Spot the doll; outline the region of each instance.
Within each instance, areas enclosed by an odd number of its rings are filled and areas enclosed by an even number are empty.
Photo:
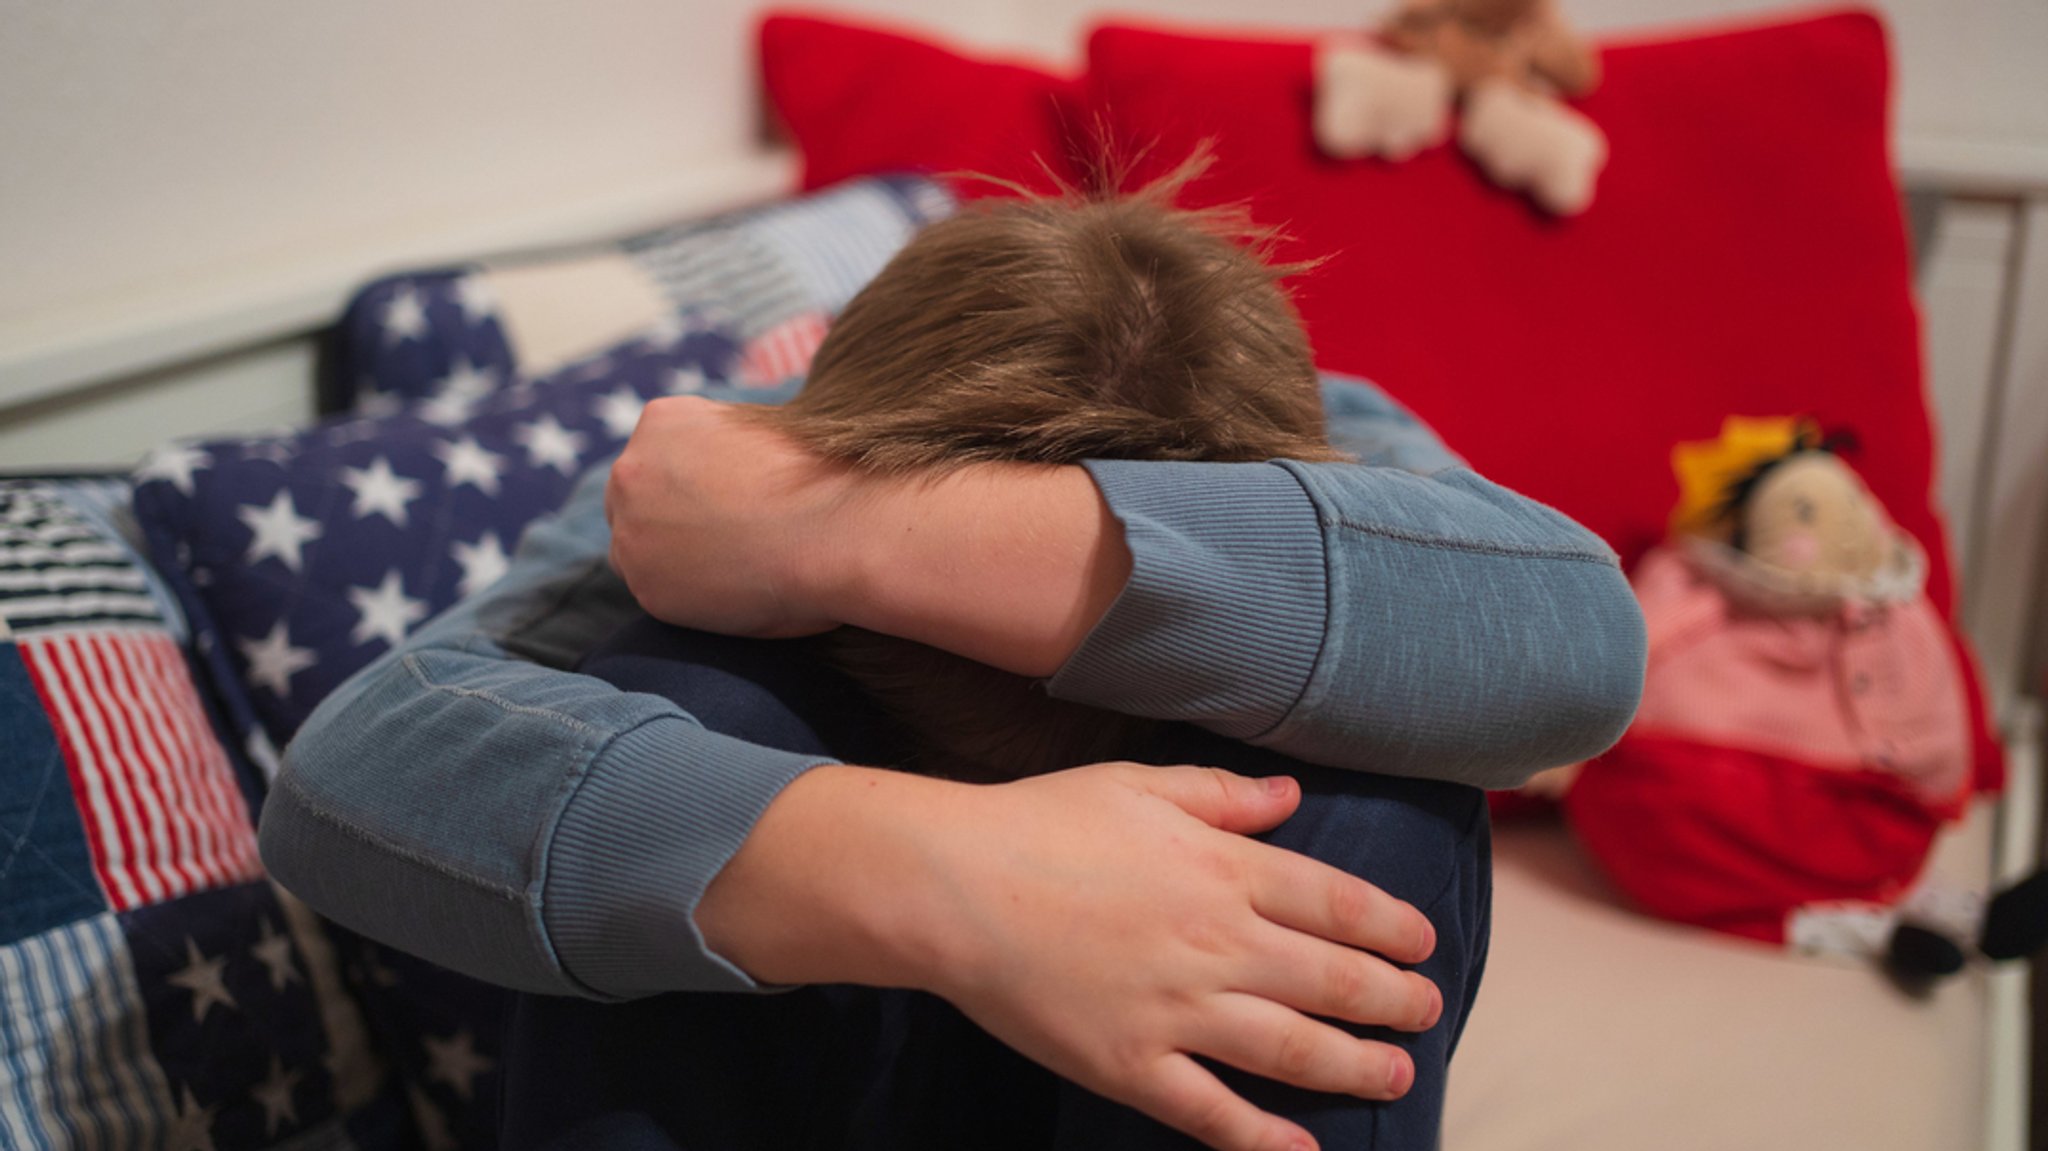
[[[1682,445],[1673,453],[1682,491],[1672,542],[1645,555],[1631,580],[1644,607],[1650,650],[1643,702],[1628,733],[1612,752],[1583,766],[1563,790],[1563,810],[1583,845],[1623,891],[1657,915],[1810,951],[1848,952],[1878,958],[1904,980],[1923,981],[1961,969],[1970,948],[1993,960],[2027,955],[2048,941],[2048,882],[2037,876],[1988,900],[1920,878],[1939,827],[1961,814],[1972,793],[1969,720],[1961,667],[1945,625],[1924,592],[1925,556],[1809,421],[1730,419],[1717,442]]]
[[[1568,28],[1551,0],[1406,0],[1372,38],[1352,37],[1324,41],[1316,52],[1315,135],[1320,148],[1332,156],[1347,158],[1372,155],[1399,161],[1447,138],[1453,105],[1463,102],[1459,145],[1497,184],[1525,191],[1544,209],[1562,216],[1585,211],[1607,154],[1606,138],[1591,121],[1559,100],[1584,95],[1598,85],[1598,55]]]

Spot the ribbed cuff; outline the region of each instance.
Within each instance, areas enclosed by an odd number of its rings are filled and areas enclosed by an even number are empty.
[[[542,915],[562,968],[602,997],[628,998],[673,991],[739,991],[760,989],[742,970],[709,950],[694,921],[695,910],[711,880],[734,854],[773,798],[806,769],[832,761],[770,749],[700,729],[679,740],[675,726],[690,721],[663,717],[627,731],[610,742],[566,806],[547,849]]]
[[[1134,564],[1129,583],[1087,639],[1047,686],[1053,695],[1129,714],[1197,723],[1231,738],[1254,739],[1282,721],[1300,697],[1320,652],[1328,612],[1326,559],[1322,532],[1312,500],[1288,470],[1267,464],[1094,461],[1085,465],[1123,527]]]

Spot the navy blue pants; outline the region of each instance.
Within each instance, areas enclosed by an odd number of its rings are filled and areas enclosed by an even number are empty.
[[[506,1043],[503,1112],[504,1148],[623,1151],[1063,1151],[1189,1149],[1200,1145],[1131,1110],[1064,1081],[1004,1047],[943,1000],[922,992],[815,985],[780,994],[673,994],[621,1005],[530,995],[517,997]],[[1447,1065],[1475,998],[1485,959],[1490,909],[1489,827],[1482,795],[1466,787],[1321,769],[1188,728],[1175,728],[1146,759],[1220,766],[1256,776],[1285,772],[1301,780],[1304,802],[1289,822],[1260,838],[1357,874],[1423,910],[1437,928],[1437,951],[1416,969],[1439,986],[1446,1006],[1440,1023],[1422,1035],[1353,1027],[1349,1030],[1405,1046],[1418,1069],[1415,1085],[1403,1099],[1383,1104],[1301,1090],[1216,1067],[1227,1083],[1259,1105],[1303,1124],[1330,1151],[1371,1148],[1422,1151],[1437,1145]],[[672,697],[711,728],[767,745],[865,763],[891,763],[897,744],[856,688],[811,658],[801,643],[736,640],[676,629],[648,619],[628,627],[588,658],[581,669],[625,688]]]

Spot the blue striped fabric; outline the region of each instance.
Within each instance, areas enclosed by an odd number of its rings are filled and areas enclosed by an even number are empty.
[[[121,930],[114,915],[104,913],[0,949],[0,1117],[0,1143],[10,1148],[94,1148],[143,1150],[165,1146],[177,1113],[168,1082],[150,1052],[140,990],[131,971]]]
[[[742,227],[754,234],[803,287],[807,309],[837,314],[930,217],[923,215],[930,207],[907,195],[903,187],[879,181],[861,181],[778,210],[764,210],[748,218]],[[912,186],[937,188],[920,183]]]
[[[955,202],[942,188],[920,177],[856,180],[813,195],[630,239],[623,246],[682,310],[716,308],[733,323],[749,339],[806,312],[836,313],[877,272],[918,227],[951,213]]]
[[[730,327],[745,340],[757,336],[781,320],[807,310],[805,284],[766,247],[754,231],[730,220],[719,220],[627,244],[627,253],[680,311],[705,310],[715,322]]]

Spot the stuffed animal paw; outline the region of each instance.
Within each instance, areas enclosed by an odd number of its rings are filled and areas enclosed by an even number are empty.
[[[1495,182],[1512,189],[1526,190],[1539,205],[1559,216],[1578,215],[1590,205],[1599,173],[1607,161],[1607,138],[1591,120],[1563,103],[1504,80],[1484,80],[1475,85],[1467,95],[1459,138],[1461,146]]]
[[[1450,73],[1435,60],[1389,51],[1366,39],[1324,41],[1316,48],[1314,135],[1325,154],[1340,158],[1375,156],[1398,162],[1446,139],[1454,93]]]

